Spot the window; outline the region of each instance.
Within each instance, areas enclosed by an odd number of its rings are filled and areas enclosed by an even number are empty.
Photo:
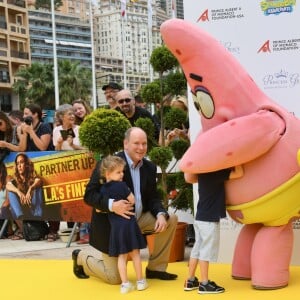
[[[9,112],[13,109],[12,108],[11,95],[7,93],[3,93],[2,95],[0,92],[0,106],[1,110],[8,113]]]
[[[16,24],[22,26],[23,24],[23,16],[21,14],[17,14],[16,17]]]

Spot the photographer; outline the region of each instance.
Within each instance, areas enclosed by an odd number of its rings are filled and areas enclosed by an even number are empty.
[[[0,111],[0,161],[3,161],[8,154],[12,151],[23,151],[20,149],[23,149],[25,144],[24,137],[18,127],[15,131],[13,126],[10,120],[4,112]]]
[[[24,149],[21,151],[50,151],[55,149],[52,142],[52,128],[50,124],[42,122],[42,110],[40,106],[32,103],[25,106],[24,111],[24,121],[21,125],[21,129],[23,133],[27,136]]]

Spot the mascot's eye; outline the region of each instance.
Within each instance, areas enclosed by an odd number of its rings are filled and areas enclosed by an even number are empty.
[[[214,113],[214,104],[213,100],[209,94],[205,92],[201,91],[196,91],[196,93],[192,95],[193,97],[194,104],[196,109],[201,112],[204,117],[209,119],[213,117]]]

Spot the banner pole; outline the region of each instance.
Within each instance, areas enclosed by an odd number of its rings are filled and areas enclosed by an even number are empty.
[[[69,237],[68,244],[67,242],[66,248],[70,247],[72,240],[76,230],[77,225],[78,227],[78,222],[75,222],[73,226],[72,231]]]

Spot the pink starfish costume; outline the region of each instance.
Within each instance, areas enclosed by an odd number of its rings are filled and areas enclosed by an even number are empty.
[[[226,181],[226,198],[227,210],[231,217],[238,222],[245,224],[240,232],[236,245],[232,265],[232,276],[236,279],[251,279],[252,286],[257,289],[274,289],[286,286],[289,280],[289,267],[293,245],[293,237],[292,220],[300,217],[300,175],[299,171],[300,121],[264,94],[236,59],[215,39],[196,25],[180,19],[172,19],[163,23],[160,30],[165,44],[178,60],[184,72],[193,95],[194,104],[199,112],[202,128],[196,139],[181,160],[180,167],[183,172],[197,174],[242,165],[245,174],[240,179]]]

